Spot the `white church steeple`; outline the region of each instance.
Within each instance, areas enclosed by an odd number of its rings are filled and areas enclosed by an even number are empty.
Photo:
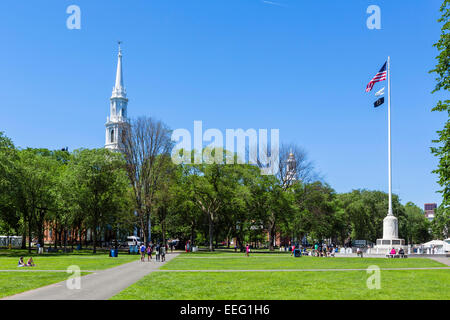
[[[106,125],[105,147],[115,151],[119,151],[123,150],[123,139],[125,131],[128,127],[127,114],[127,109],[128,101],[123,81],[122,58],[122,51],[120,46],[121,42],[119,41],[119,47],[116,77],[115,85],[113,88],[112,95],[110,99],[110,115],[107,119]]]
[[[115,85],[113,89],[112,98],[115,97],[121,97],[126,98],[126,91],[124,87],[123,81],[122,60],[122,53],[120,45],[121,43],[119,40],[118,44],[119,46],[118,61],[117,65],[116,78]]]

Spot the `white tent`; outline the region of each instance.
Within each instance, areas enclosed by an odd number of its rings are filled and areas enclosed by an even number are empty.
[[[443,247],[444,245],[444,241],[440,240],[433,240],[423,244],[424,247],[434,247],[432,246],[439,247]]]

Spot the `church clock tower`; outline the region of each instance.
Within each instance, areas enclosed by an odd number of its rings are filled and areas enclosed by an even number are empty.
[[[122,62],[122,52],[120,46],[121,42],[119,42],[119,47],[117,68],[115,84],[110,101],[110,114],[107,118],[106,125],[105,148],[115,151],[123,151],[124,147],[123,138],[129,126],[127,118],[127,109],[128,101],[123,81]]]

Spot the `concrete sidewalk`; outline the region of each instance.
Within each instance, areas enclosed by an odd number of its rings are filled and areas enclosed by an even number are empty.
[[[139,280],[146,275],[156,270],[165,263],[157,262],[154,260],[150,262],[145,262],[135,261],[112,268],[95,272],[91,274],[81,277],[81,289],[68,289],[65,281],[11,296],[3,298],[2,300],[106,300],[117,294]],[[171,260],[176,257],[178,253],[169,254],[166,254],[166,262]]]
[[[430,257],[430,259],[434,260],[441,263],[446,264],[448,266],[450,266],[450,257]]]

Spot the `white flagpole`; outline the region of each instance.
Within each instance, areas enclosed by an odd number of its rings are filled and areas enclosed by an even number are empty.
[[[392,186],[391,165],[391,101],[390,96],[391,98],[390,77],[390,57],[389,55],[387,64],[388,68],[388,174],[389,196],[389,202],[388,215],[393,215],[392,206]]]

